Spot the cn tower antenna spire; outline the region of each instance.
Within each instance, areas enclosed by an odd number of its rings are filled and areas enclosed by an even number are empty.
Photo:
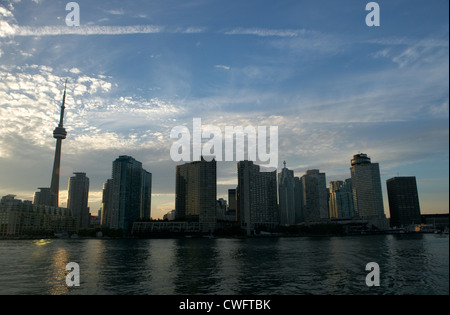
[[[63,127],[64,112],[65,108],[66,92],[67,83],[67,79],[66,78],[65,85],[63,99],[61,107],[60,121],[58,127]]]

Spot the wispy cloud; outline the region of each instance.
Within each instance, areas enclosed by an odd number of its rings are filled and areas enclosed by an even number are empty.
[[[81,26],[77,27],[59,26],[46,26],[40,27],[18,26],[11,27],[2,33],[8,36],[46,36],[69,35],[116,35],[139,34],[148,34],[161,33],[164,29],[164,27],[153,25],[137,25],[133,26]]]
[[[113,15],[124,15],[125,13],[123,9],[110,9],[112,10],[107,10],[106,12]]]
[[[175,28],[169,28],[164,26],[152,25],[141,25],[119,26],[100,26],[88,25],[76,27],[62,26],[46,26],[36,27],[11,25],[4,21],[0,21],[0,37],[25,36],[49,36],[72,35],[120,35],[143,34],[170,33],[177,34],[196,34],[205,32],[205,28],[192,26],[184,28],[179,27]]]
[[[265,37],[269,36],[272,37],[294,37],[312,32],[304,29],[275,29],[253,28],[236,28],[229,31],[225,31],[224,34],[229,35],[251,35]]]
[[[222,65],[215,65],[214,67],[218,69],[229,70],[232,68],[230,66]]]

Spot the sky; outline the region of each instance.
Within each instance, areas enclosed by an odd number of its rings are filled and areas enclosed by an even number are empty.
[[[226,126],[278,126],[278,172],[285,165],[299,177],[312,168],[326,173],[327,182],[350,178],[350,161],[354,154],[365,153],[380,166],[385,212],[389,216],[386,180],[395,176],[416,176],[422,213],[449,213],[449,4],[446,0],[378,0],[380,26],[367,26],[366,15],[375,13],[366,9],[367,0],[182,0],[76,1],[79,8],[79,26],[67,24],[66,17],[74,17],[77,11],[65,6],[71,1],[39,0],[0,0],[0,196],[14,194],[19,199],[31,200],[37,188],[50,186],[55,143],[52,133],[57,124],[66,78],[68,82],[64,125],[68,134],[62,145],[60,204],[66,206],[68,178],[75,172],[85,172],[90,180],[89,207],[95,215],[100,208],[103,183],[111,177],[112,163],[119,155],[130,155],[143,164],[143,168],[153,174],[152,218],[160,218],[175,207],[175,166],[182,163],[171,160],[170,149],[176,140],[169,137],[173,127],[184,126],[193,131],[193,118],[201,118],[202,126],[213,125],[223,131]],[[217,197],[227,199],[227,191],[237,185],[236,161],[222,161],[217,164]]]

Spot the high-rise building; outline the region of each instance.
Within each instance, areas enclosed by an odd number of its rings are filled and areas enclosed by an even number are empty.
[[[131,234],[133,223],[137,220],[150,217],[151,199],[151,174],[142,168],[142,163],[130,156],[122,155],[113,162],[112,173],[112,179],[107,181],[104,186],[102,212],[103,224],[110,228],[117,229],[122,229],[125,235]]]
[[[242,228],[245,229],[248,235],[254,234],[258,230],[267,229],[271,229],[279,225],[279,218],[277,202],[277,184],[276,171],[270,172],[261,172],[260,166],[256,165],[251,161],[241,161],[237,164],[238,174],[237,204],[238,208],[238,218]]]
[[[88,204],[89,184],[89,178],[85,176],[87,173],[75,172],[73,176],[69,178],[68,189],[68,193],[67,208],[71,210],[73,216],[77,218],[77,229],[85,229],[89,228],[90,215],[89,210]]]
[[[146,170],[142,170],[142,183],[141,190],[142,188],[141,195],[141,200],[140,207],[141,205],[140,214],[140,218],[147,219],[151,219],[151,204],[152,182],[152,174]]]
[[[102,198],[101,219],[101,223],[100,221],[101,226],[109,227],[112,228],[113,224],[113,222],[117,222],[117,214],[113,212],[112,206],[113,200],[112,201],[113,195],[112,191],[113,183],[113,179],[109,179],[104,183],[103,187]]]
[[[406,226],[412,224],[421,224],[421,217],[419,201],[416,180],[415,176],[409,176],[407,177],[394,177],[387,180],[387,189],[390,212],[390,226]]]
[[[304,222],[309,223],[318,222],[329,218],[328,203],[328,192],[326,186],[326,175],[315,168],[314,170],[307,170],[300,180],[301,187],[297,189],[301,191],[301,198],[302,205],[301,210]]]
[[[216,224],[216,212],[217,184],[216,179],[217,173],[215,160],[207,161],[202,157],[201,161],[196,161],[176,166],[176,192],[175,207],[177,220],[196,221],[200,223],[203,232],[214,232]]]
[[[60,170],[61,154],[62,140],[66,138],[67,134],[66,130],[63,126],[64,113],[65,107],[66,91],[66,87],[65,87],[62,104],[61,106],[60,119],[58,126],[54,129],[53,136],[56,140],[56,144],[54,160],[50,190],[51,188],[52,197],[51,206],[58,207],[59,201],[59,188]]]
[[[52,202],[52,193],[50,188],[46,187],[47,188],[37,188],[40,190],[37,192],[35,192],[34,196],[33,203],[37,205],[50,205]]]
[[[228,189],[228,209],[227,214],[231,216],[234,216],[236,221],[237,221],[236,212],[237,214],[237,193],[235,188],[231,189]]]
[[[295,224],[301,223],[305,221],[303,213],[303,190],[302,179],[299,177],[294,177],[294,187],[295,217]]]
[[[329,206],[330,218],[341,219],[348,219],[354,217],[353,195],[352,188],[351,179],[347,179],[343,181],[331,181],[329,188]]]
[[[279,203],[280,225],[292,225],[296,223],[295,194],[294,172],[286,168],[286,162],[284,162],[284,166],[282,170],[278,175],[278,185]]]
[[[388,223],[384,213],[384,209],[380,176],[379,163],[371,163],[371,159],[365,154],[361,153],[353,156],[351,163],[351,176],[353,189],[353,193],[355,214],[361,218],[369,220],[369,224],[370,224],[379,229],[383,230],[388,227]]]

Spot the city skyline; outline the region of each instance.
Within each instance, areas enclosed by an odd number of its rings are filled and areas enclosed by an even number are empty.
[[[384,211],[389,216],[386,180],[395,176],[416,176],[421,213],[448,213],[448,14],[448,1],[436,1],[432,5],[418,1],[379,2],[381,10],[381,27],[368,27],[365,23],[365,3],[350,1],[344,5],[334,2],[318,4],[311,1],[258,2],[218,1],[208,3],[200,0],[187,2],[165,1],[100,2],[79,1],[81,17],[78,33],[72,34],[64,21],[67,14],[64,3],[50,3],[46,1],[4,1],[0,6],[0,196],[14,194],[20,199],[32,200],[36,188],[48,186],[54,152],[52,132],[58,118],[64,83],[68,79],[64,127],[69,131],[62,150],[61,183],[67,183],[73,172],[85,172],[90,179],[89,207],[93,214],[100,209],[103,183],[110,177],[111,160],[120,155],[134,156],[153,176],[152,217],[160,218],[175,207],[175,163],[170,158],[170,129],[177,125],[190,125],[194,117],[202,118],[203,124],[244,126],[279,125],[279,173],[284,160],[297,177],[309,170],[317,169],[326,174],[326,182],[350,178],[350,157],[362,151],[380,164]],[[217,197],[227,199],[228,190],[237,186],[236,164],[240,161],[218,162]],[[67,186],[60,186],[60,205],[66,206]]]

